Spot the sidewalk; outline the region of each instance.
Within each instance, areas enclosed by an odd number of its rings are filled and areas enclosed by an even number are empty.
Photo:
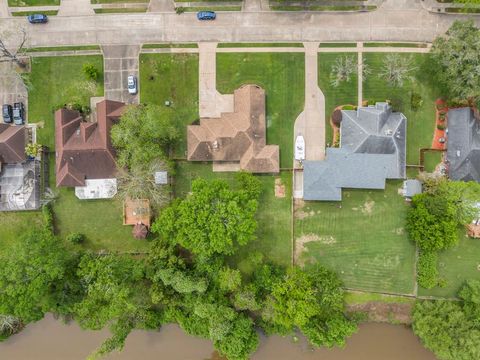
[[[9,16],[8,7],[8,5],[7,0],[0,0],[0,18],[5,18]]]
[[[90,0],[61,0],[58,16],[71,16],[90,15],[94,15],[95,13],[91,5]]]
[[[172,12],[175,10],[174,1],[172,0],[150,0],[150,2],[148,8],[148,12]]]

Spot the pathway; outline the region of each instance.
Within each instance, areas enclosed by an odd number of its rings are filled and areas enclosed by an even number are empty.
[[[7,0],[0,0],[0,18],[5,18],[9,16],[8,5]]]
[[[93,15],[95,14],[90,2],[90,0],[61,0],[60,7],[58,12],[58,16],[74,16]]]
[[[139,60],[140,46],[132,45],[103,45],[102,48],[104,56],[104,77],[105,99],[120,101],[130,104],[139,104],[139,95],[132,95],[128,93],[127,87],[127,77],[130,75],[135,75],[139,80]],[[141,85],[139,81],[137,83],[138,90]]]
[[[297,136],[302,135],[305,140],[305,158],[310,161],[323,160],[325,156],[325,99],[324,95],[318,86],[318,52],[319,42],[304,43],[305,53],[305,104],[303,112],[297,117],[294,127],[294,143]],[[295,171],[294,178],[294,198],[303,198],[303,171]],[[294,160],[293,169],[298,169],[302,166],[298,161]]]
[[[233,98],[233,94],[224,95],[219,93],[216,88],[216,51],[217,43],[213,42],[206,43],[198,43],[199,57],[199,114],[201,118],[207,117],[214,118],[220,117],[222,112],[233,112],[234,108]]]
[[[28,117],[28,93],[27,89],[24,84],[17,72],[16,66],[9,62],[0,63],[0,104],[8,104],[12,105],[16,102],[24,102],[25,107],[26,120]]]
[[[358,99],[358,106],[361,107],[363,102],[363,52],[362,54],[363,48],[363,43],[361,42],[357,42],[357,52],[358,50],[357,59],[357,71],[358,79],[357,77],[358,89],[357,97]]]
[[[150,0],[150,1],[148,9],[149,12],[170,12],[175,11],[174,5],[174,1],[172,0]]]

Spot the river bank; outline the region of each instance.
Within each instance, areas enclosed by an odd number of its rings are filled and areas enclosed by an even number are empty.
[[[353,360],[435,360],[434,355],[425,349],[409,328],[399,325],[368,323],[360,326],[359,332],[348,339],[346,349],[323,349],[312,351],[302,338],[296,343],[289,337],[285,338],[274,336],[268,338],[262,337],[260,347],[251,360]],[[82,331],[76,323],[65,324],[54,319],[52,315],[47,315],[43,320],[29,325],[20,333],[0,344],[0,355],[2,359],[21,360],[84,360],[108,335],[108,331]],[[206,360],[212,358],[213,347],[209,341],[187,336],[177,325],[166,325],[158,332],[136,331],[129,335],[123,352],[113,354],[107,357],[108,360],[129,360],[133,359],[152,360],[156,359],[181,360]]]

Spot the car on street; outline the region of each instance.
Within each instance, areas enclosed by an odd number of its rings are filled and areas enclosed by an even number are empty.
[[[200,20],[215,20],[216,18],[216,13],[213,11],[201,11],[197,13],[197,19]]]
[[[25,113],[24,106],[22,102],[16,102],[18,103],[14,103],[13,112],[13,120],[16,126],[17,125],[23,125],[25,121]]]
[[[48,18],[47,15],[43,14],[32,14],[26,17],[28,18],[29,23],[33,24],[42,23],[46,23],[48,22]]]
[[[135,95],[138,91],[137,86],[137,79],[135,76],[131,75],[127,77],[127,87],[129,94]]]
[[[4,104],[2,107],[2,111],[3,119],[4,123],[11,123],[12,121],[13,116],[12,113],[12,106],[8,104]]]

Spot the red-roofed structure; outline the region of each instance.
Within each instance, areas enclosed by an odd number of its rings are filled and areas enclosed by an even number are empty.
[[[27,141],[28,132],[25,126],[20,126],[4,124],[0,124],[0,164],[8,164],[21,163],[26,160],[25,149]]]
[[[56,161],[56,181],[57,187],[62,186],[70,187],[85,186],[85,179],[103,179],[114,178],[116,173],[115,152],[110,139],[110,129],[119,119],[125,108],[125,103],[109,100],[105,100],[97,104],[97,122],[85,122],[78,111],[61,108],[55,113]]]

